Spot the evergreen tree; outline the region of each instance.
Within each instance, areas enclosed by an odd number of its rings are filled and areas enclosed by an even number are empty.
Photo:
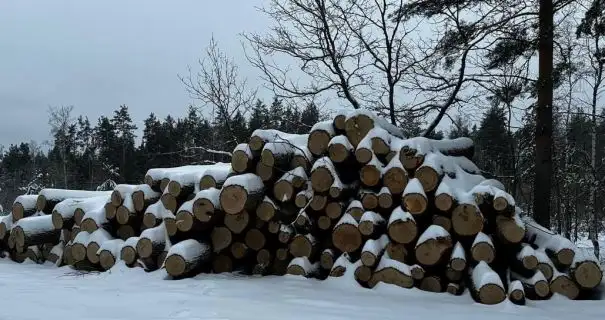
[[[270,122],[269,115],[269,111],[266,105],[259,99],[258,99],[252,109],[251,115],[248,126],[250,131],[252,132],[257,129],[265,129],[269,128]]]

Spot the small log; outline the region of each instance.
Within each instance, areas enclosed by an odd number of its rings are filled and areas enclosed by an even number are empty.
[[[362,264],[371,268],[375,266],[379,261],[385,251],[388,244],[389,240],[387,235],[383,235],[376,240],[372,239],[367,240],[362,249],[361,254],[361,258]]]
[[[14,235],[15,245],[18,247],[24,248],[41,245],[47,243],[51,243],[55,244],[58,243],[60,235],[60,230],[56,230],[52,222],[52,217],[49,215],[44,215],[40,216],[32,216],[18,220],[12,227],[11,235]]]
[[[231,162],[231,166],[236,173],[244,173],[248,172],[253,169],[255,165],[255,161],[254,156],[252,151],[247,143],[241,143],[237,145],[232,153]]]
[[[352,201],[351,201],[345,212],[345,213],[350,215],[357,221],[359,221],[365,211],[364,210],[363,204],[358,200],[354,200]]]
[[[12,212],[13,223],[25,217],[33,216],[37,211],[36,205],[37,203],[38,195],[21,195],[17,196],[13,203],[11,214]]]
[[[452,214],[452,228],[455,234],[462,236],[468,236],[468,237],[477,235],[483,228],[484,224],[484,219],[482,214],[478,207],[473,203],[465,203],[457,205]]]
[[[569,269],[569,274],[574,281],[583,289],[590,290],[596,288],[600,284],[603,277],[603,273],[599,261],[594,254],[591,249],[585,248],[576,248],[574,258]]]
[[[553,271],[553,276],[550,282],[550,288],[551,292],[560,294],[566,297],[571,300],[577,299],[580,294],[580,289],[578,285],[568,276],[570,275],[560,272],[555,268]]]
[[[265,236],[261,230],[254,228],[252,228],[247,231],[245,235],[245,242],[248,247],[255,251],[258,251],[265,247],[266,242],[267,240]]]
[[[323,269],[328,270],[332,270],[333,267],[338,257],[336,252],[333,249],[327,248],[322,251],[322,252],[320,256],[320,265]]]
[[[422,278],[418,286],[419,289],[425,291],[429,292],[440,293],[445,291],[447,286],[447,281],[442,276],[438,275],[429,275]]]
[[[489,264],[494,261],[496,254],[494,245],[490,237],[482,232],[479,232],[476,237],[471,247],[471,253],[473,260],[478,261],[484,261]]]
[[[135,263],[137,259],[137,251],[136,247],[138,243],[139,239],[139,237],[131,237],[126,240],[125,240],[123,245],[121,249],[120,250],[120,259],[125,262],[125,264],[129,266],[133,266]]]
[[[236,214],[226,214],[224,217],[224,224],[229,230],[235,234],[239,234],[243,232],[248,226],[251,222],[250,216],[247,211],[242,211]]]
[[[298,192],[295,198],[295,203],[296,207],[301,208],[303,208],[307,206],[313,197],[313,190],[311,184],[308,184],[307,188]]]
[[[397,243],[392,241],[388,244],[386,248],[386,252],[391,259],[404,263],[406,263],[407,258],[409,253],[408,250],[405,245]]]
[[[496,216],[496,224],[499,238],[503,240],[508,243],[513,244],[520,243],[523,239],[525,235],[525,226],[522,220],[516,214],[511,217],[500,215]]]
[[[439,226],[430,225],[419,238],[415,247],[415,255],[418,262],[423,265],[428,266],[436,265],[444,261],[445,257],[449,257],[449,253],[453,246],[451,235],[446,230]]]
[[[252,254],[252,250],[244,243],[239,241],[235,241],[231,244],[230,249],[231,254],[235,260],[242,260],[251,256]]]
[[[403,203],[407,211],[414,215],[418,215],[424,213],[428,206],[428,200],[426,195],[419,180],[415,178],[409,181],[403,193],[402,198]]]
[[[337,224],[335,226],[332,233],[332,241],[335,247],[339,250],[343,252],[351,253],[361,248],[362,242],[362,236],[358,229],[358,223],[352,216],[348,214],[344,214]]]
[[[287,274],[299,276],[303,276],[309,278],[314,277],[318,277],[320,268],[319,262],[311,263],[306,255],[305,257],[299,257],[292,259],[287,268]]]
[[[359,192],[359,197],[361,200],[362,205],[365,210],[369,211],[376,210],[378,207],[378,198],[377,194],[373,191],[365,189],[361,189]]]
[[[525,221],[526,230],[525,234],[528,243],[533,244],[544,249],[547,254],[551,257],[556,264],[566,267],[570,266],[573,261],[575,253],[575,245],[569,240],[560,235],[555,233],[540,225],[528,217]]]
[[[99,257],[97,253],[104,242],[114,239],[106,230],[102,229],[98,229],[90,234],[90,238],[86,246],[86,256],[89,261],[94,264],[99,264]]]
[[[375,187],[380,183],[384,166],[372,152],[372,156],[371,160],[362,167],[360,173],[360,179],[362,183],[366,186],[371,187]]]
[[[445,276],[449,281],[456,282],[460,282],[463,276],[461,271],[457,271],[452,268],[448,264],[448,268],[447,266],[445,272]]]
[[[358,225],[359,231],[363,236],[371,238],[377,238],[381,234],[385,233],[386,222],[384,218],[378,214],[374,212],[370,211],[366,211],[361,218]]]
[[[393,206],[393,197],[391,193],[387,187],[382,187],[378,194],[378,203],[380,208],[385,209],[391,209]]]
[[[303,210],[301,210],[297,216],[297,217],[294,222],[294,225],[297,231],[307,233],[312,231],[315,226],[315,221],[310,218],[307,213]]]
[[[106,217],[106,213],[103,207],[102,209],[92,210],[85,213],[80,224],[82,230],[86,231],[90,233],[102,228],[109,223]],[[53,224],[56,226],[53,220]]]
[[[464,292],[464,285],[461,283],[448,283],[446,290],[446,292],[453,295],[458,296],[462,295]]]
[[[313,258],[317,252],[319,244],[315,237],[310,234],[296,234],[290,243],[289,246],[290,253],[295,257],[306,257]]]
[[[212,252],[210,245],[206,243],[197,241],[192,239],[188,239],[180,242],[172,246],[168,252],[165,263],[165,267],[168,274],[174,277],[178,277],[189,274],[189,273],[198,271],[203,265],[210,261]]]
[[[492,270],[486,262],[482,261],[474,267],[470,273],[471,277],[471,287],[478,302],[489,305],[497,304],[503,302],[506,298],[506,292],[500,278],[497,273]]]
[[[425,276],[426,273],[423,267],[417,264],[415,264],[411,266],[410,267],[411,274],[413,279],[417,281],[422,280]]]
[[[256,260],[258,264],[267,266],[271,264],[274,259],[274,252],[267,249],[262,249],[257,251]]]
[[[517,280],[516,281],[512,281],[509,285],[509,289],[508,294],[509,299],[513,304],[520,305],[525,305],[525,295],[524,288],[521,282]]]
[[[448,213],[452,211],[456,207],[455,193],[450,184],[453,180],[447,176],[445,176],[440,183],[435,192],[435,199],[434,197],[435,207],[440,211]]]
[[[383,168],[383,172],[382,174],[384,186],[388,188],[392,195],[397,195],[402,194],[406,187],[409,181],[408,175],[402,164],[397,156],[391,159],[387,165]]]
[[[310,130],[309,135],[307,147],[312,154],[317,157],[321,156],[327,152],[329,144],[332,138],[336,134],[331,120],[316,123]]]
[[[211,240],[214,252],[220,252],[228,248],[231,244],[233,240],[233,236],[230,230],[226,227],[216,227],[212,229],[211,236]]]
[[[136,185],[134,189],[131,194],[131,198],[133,203],[134,209],[137,212],[142,212],[150,205],[158,201],[161,195],[160,193],[153,190],[146,184],[142,184],[140,185]]]
[[[390,216],[388,223],[387,231],[390,238],[397,243],[406,244],[413,242],[416,238],[418,233],[418,229],[415,221],[413,217],[409,212],[405,211],[399,206],[393,210]]]
[[[320,230],[324,230],[325,231],[330,230],[330,229],[332,226],[332,219],[330,219],[330,217],[322,215],[317,218],[317,225]]]
[[[336,220],[340,218],[343,214],[345,210],[346,204],[343,202],[333,201],[329,201],[325,208],[325,210],[326,216],[330,218],[331,219]]]
[[[254,210],[263,199],[264,185],[261,178],[254,174],[249,173],[231,177],[226,180],[220,194],[220,200],[221,208],[228,214],[237,214],[245,210]]]
[[[452,228],[452,223],[450,218],[440,215],[436,214],[432,216],[432,224],[438,225],[442,227],[448,231],[449,232],[451,232]]]
[[[525,295],[532,300],[540,300],[549,297],[550,293],[550,288],[549,283],[540,270],[536,270],[532,277],[526,278],[519,274],[512,272],[510,274],[510,278],[513,280],[517,280],[521,282],[523,286]]]
[[[538,265],[538,260],[535,253],[534,249],[530,245],[526,244],[522,244],[522,248],[515,256],[515,261],[512,261],[511,268],[516,270],[524,275],[529,275],[533,274],[536,269]]]
[[[345,163],[351,159],[354,152],[354,148],[349,141],[344,135],[340,135],[332,138],[329,143],[328,148],[328,155],[330,159],[334,163],[340,164]]]
[[[155,259],[165,248],[169,242],[165,223],[163,223],[158,226],[153,228],[147,229],[142,232],[136,245],[137,253],[139,257],[144,258],[151,258]]]
[[[114,239],[103,242],[99,249],[97,253],[99,257],[99,262],[101,266],[104,270],[108,270],[112,268],[115,264],[120,256],[120,252],[124,244],[124,241],[120,239]]]
[[[329,275],[331,277],[340,277],[344,275],[346,271],[346,269],[352,265],[349,255],[346,253],[342,253],[334,262]]]
[[[117,207],[114,206],[109,202],[104,205],[104,207],[107,221],[111,221],[115,220],[115,218],[117,211]],[[73,219],[75,224],[76,220],[77,220],[81,219],[76,215],[78,214],[74,213],[74,217]],[[81,216],[83,220],[83,215],[86,213],[84,213]]]
[[[552,278],[554,273],[555,267],[550,259],[544,250],[540,249],[539,250],[535,250],[535,255],[538,260],[538,267],[537,265],[538,270],[540,270],[548,281],[551,281]]]
[[[313,190],[317,192],[322,193],[328,192],[330,188],[335,181],[338,177],[337,173],[331,160],[327,157],[323,157],[315,161],[311,170],[311,183]]]
[[[314,194],[309,205],[312,210],[316,211],[320,211],[326,207],[328,201],[328,197],[324,195],[318,194]]]
[[[215,164],[206,169],[204,173],[199,182],[199,191],[204,190],[212,188],[221,189],[224,183],[228,177],[235,174],[230,163],[215,163]]]
[[[82,261],[86,259],[86,255],[87,251],[86,248],[90,240],[91,234],[84,231],[80,231],[77,235],[73,241],[71,248],[71,256],[75,262]]]
[[[178,230],[176,223],[176,217],[171,211],[167,211],[166,213],[165,211],[163,218],[163,222],[165,225],[166,231],[169,237],[171,237],[175,236]]]
[[[127,197],[122,204],[122,205],[117,208],[116,215],[115,217],[117,222],[122,225],[129,224],[131,220],[135,221],[133,220],[138,216],[134,208],[134,204],[131,197]],[[176,212],[177,208],[176,207],[176,201],[175,199],[174,210],[172,204],[168,206],[162,201],[167,209]],[[167,195],[174,197],[168,194]]]
[[[306,173],[302,167],[298,167],[285,173],[282,177],[278,179],[273,188],[273,192],[275,199],[281,202],[287,202],[294,198],[296,190],[302,188],[305,184],[308,179]]]
[[[281,225],[280,230],[278,234],[278,239],[280,243],[285,244],[289,244],[295,233],[295,231],[293,227],[289,225]]]
[[[455,245],[450,258],[448,265],[451,269],[455,271],[462,272],[466,269],[467,265],[466,257],[464,249],[460,242],[457,242]]]
[[[381,282],[396,285],[403,288],[413,288],[414,282],[410,268],[407,264],[392,259],[386,254],[382,256],[378,265],[374,271],[369,282],[369,286],[371,287],[375,286],[378,282]]]
[[[363,286],[367,286],[371,288],[370,282],[373,274],[373,269],[364,265],[360,263],[355,263],[354,277],[357,282]]]

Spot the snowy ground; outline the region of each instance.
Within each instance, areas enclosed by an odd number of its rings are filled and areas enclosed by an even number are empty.
[[[281,319],[382,319],[452,319],[533,319],[602,319],[605,315],[605,301],[570,301],[558,295],[549,301],[529,302],[527,306],[518,307],[507,302],[494,306],[485,306],[474,303],[468,294],[461,297],[423,292],[416,289],[403,289],[388,285],[380,285],[371,290],[360,288],[351,279],[343,278],[324,281],[310,280],[292,276],[255,278],[232,275],[205,275],[190,279],[175,281],[163,280],[164,272],[145,273],[140,269],[131,269],[118,265],[109,272],[94,274],[79,274],[66,267],[58,268],[50,265],[18,264],[3,258],[0,262],[0,319],[57,319],[68,320],[127,319],[131,320],[176,319]]]

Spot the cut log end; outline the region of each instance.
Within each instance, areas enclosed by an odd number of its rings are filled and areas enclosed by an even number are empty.
[[[365,251],[361,253],[361,260],[363,265],[368,266],[372,266],[376,265],[378,258],[374,253]]]
[[[426,198],[423,194],[411,193],[407,194],[403,197],[403,200],[406,210],[412,214],[417,215],[424,213],[428,207],[428,203]]]
[[[314,251],[314,246],[315,244],[310,241],[309,238],[299,234],[294,237],[289,246],[290,253],[295,257],[311,257]]]
[[[358,148],[355,152],[355,157],[358,162],[362,164],[365,164],[371,161],[373,154],[373,153],[371,149],[363,148]]]
[[[237,150],[233,152],[232,156],[231,165],[234,171],[238,173],[244,173],[250,168],[250,164],[251,160],[246,152],[242,150]]]
[[[478,298],[480,302],[484,304],[491,305],[498,304],[502,302],[506,299],[506,293],[503,288],[495,284],[490,283],[483,286],[479,289],[478,294]]]
[[[336,248],[343,252],[351,253],[357,250],[361,247],[362,243],[362,237],[357,227],[349,224],[341,224],[334,229],[332,235],[332,240]]]
[[[143,226],[146,228],[152,228],[156,226],[157,219],[154,215],[150,213],[146,213],[143,217]]]
[[[572,264],[575,254],[574,250],[573,250],[569,248],[563,248],[557,252],[556,257],[559,263],[565,266],[568,266]]]
[[[389,190],[393,194],[401,194],[405,189],[407,185],[408,181],[408,177],[406,172],[403,168],[397,167],[393,167],[386,171],[383,177],[383,183]]]
[[[212,229],[211,238],[213,246],[215,252],[219,252],[229,247],[232,241],[232,233],[228,228],[224,227],[216,227]]]
[[[200,180],[199,185],[200,190],[206,190],[211,188],[215,188],[217,187],[217,183],[213,176],[208,175],[204,175]]]
[[[104,209],[105,207],[105,211],[106,219],[109,220],[113,220],[115,217],[117,211],[117,207],[115,206],[110,202],[109,202],[105,204]],[[75,219],[75,214],[74,216],[74,221]]]
[[[310,205],[311,208],[316,211],[319,211],[325,208],[327,204],[327,197],[322,195],[316,194],[315,194],[312,199]]]
[[[474,205],[463,204],[456,207],[452,213],[452,225],[453,229],[458,235],[463,236],[475,236],[483,229],[484,221],[483,217],[481,213]]]
[[[230,185],[223,188],[220,195],[220,203],[222,208],[226,213],[231,214],[236,214],[240,212],[245,209],[246,202],[248,201],[248,193],[244,187],[237,185]]]
[[[415,222],[411,220],[404,221],[398,221],[391,223],[388,227],[388,233],[391,239],[397,242],[402,244],[406,244],[410,243],[416,239],[418,230]]]
[[[365,194],[364,194],[361,201],[362,203],[363,208],[367,210],[375,210],[378,206],[378,196],[375,194],[371,193],[367,193]]]
[[[354,273],[355,277],[358,281],[364,282],[366,283],[370,281],[372,276],[372,270],[371,268],[364,265],[359,265],[361,266],[358,266]]]
[[[187,264],[186,260],[182,257],[178,255],[172,255],[166,259],[165,264],[166,271],[172,276],[179,276],[185,273]]]
[[[463,259],[459,258],[455,258],[450,261],[450,265],[453,270],[460,272],[464,271],[464,270],[466,267],[466,261]]]
[[[439,293],[445,291],[445,289],[442,284],[442,282],[440,278],[435,276],[430,276],[422,279],[419,288],[424,291],[431,292]]]
[[[404,263],[405,263],[407,255],[408,255],[408,251],[405,245],[392,242],[391,242],[386,246],[386,251],[390,258],[397,261]]]
[[[527,256],[523,257],[522,262],[524,268],[528,270],[534,270],[537,268],[538,264],[538,260],[535,256],[531,255],[533,256]]]
[[[99,244],[93,242],[93,243],[88,244],[86,254],[87,259],[92,263],[95,264],[99,263],[99,256],[97,255],[97,251],[98,251],[100,247]]]
[[[390,209],[393,205],[393,198],[391,194],[389,193],[383,193],[378,196],[378,202],[380,207],[384,209]]]
[[[348,159],[350,155],[349,151],[344,145],[340,144],[331,144],[328,149],[328,153],[330,160],[335,163],[339,163],[343,162]]]
[[[403,288],[412,288],[414,284],[413,278],[408,275],[403,273],[397,269],[389,267],[374,273],[371,278],[370,285],[371,286],[375,285],[376,283],[381,282],[396,285]]]
[[[115,257],[108,251],[104,250],[100,252],[99,257],[99,261],[101,266],[104,270],[108,270],[112,268],[115,264]]]
[[[600,268],[595,262],[591,261],[584,261],[576,268],[572,270],[572,276],[582,288],[592,289],[599,285],[602,279],[603,274]]]
[[[337,202],[331,202],[326,205],[325,210],[326,215],[331,219],[337,219],[341,217],[343,212],[343,206],[341,203]]]
[[[153,252],[153,243],[150,239],[146,238],[141,238],[137,243],[136,247],[138,255],[143,258],[147,258],[151,256]]]
[[[233,262],[232,260],[229,256],[222,254],[215,257],[212,262],[212,268],[215,273],[221,273],[232,272],[233,270]]]
[[[311,183],[314,190],[318,192],[328,192],[331,186],[334,182],[334,178],[331,173],[328,169],[323,167],[319,167],[314,170],[311,175]]]
[[[439,183],[440,178],[438,173],[432,168],[428,166],[423,166],[417,169],[414,176],[419,179],[422,186],[425,192],[429,192],[434,191],[437,187]]]
[[[308,148],[311,153],[316,156],[320,156],[325,153],[328,147],[329,141],[330,143],[331,138],[328,132],[321,130],[312,131],[309,135],[308,142]]]
[[[454,204],[454,201],[451,195],[444,193],[440,194],[435,197],[435,207],[441,211],[446,212],[450,211]]]
[[[550,289],[553,293],[557,293],[567,297],[571,300],[577,299],[580,293],[578,285],[574,282],[566,275],[562,275],[555,278],[551,281],[550,285]]]
[[[364,166],[363,166],[360,172],[360,178],[363,184],[367,186],[372,187],[376,186],[380,183],[381,175],[380,169],[372,165],[366,165]]]
[[[273,189],[274,195],[276,200],[283,202],[286,202],[293,198],[294,192],[294,188],[291,182],[284,180],[280,180],[275,184]]]
[[[272,253],[267,249],[263,249],[259,250],[256,257],[257,257],[257,263],[263,265],[269,265],[272,261]]]
[[[489,264],[490,263],[495,259],[495,253],[494,248],[489,244],[484,242],[480,242],[473,246],[471,250],[472,256],[475,261],[484,261]]]
[[[54,211],[51,217],[53,225],[56,230],[62,229],[64,224],[63,217],[58,212]],[[13,216],[14,218],[14,215]]]
[[[120,259],[124,261],[127,265],[131,265],[135,263],[136,259],[136,249],[132,247],[128,246],[126,246],[121,249],[120,255]],[[72,251],[72,256],[73,254],[73,249]]]
[[[327,270],[331,270],[334,265],[335,260],[333,259],[335,258],[332,251],[328,250],[323,252],[322,253],[320,257],[320,264],[322,268]]]
[[[202,198],[195,201],[193,206],[194,214],[197,219],[202,222],[208,222],[212,219],[212,215],[215,213],[215,209],[214,204],[208,199]]]
[[[47,201],[45,196],[43,195],[38,195],[36,202],[36,210],[39,212],[44,211]]]
[[[230,231],[236,234],[242,233],[250,223],[250,216],[247,211],[242,211],[237,214],[231,214],[225,215],[224,220],[224,224],[228,227]]]
[[[260,250],[265,246],[266,240],[265,236],[264,235],[259,229],[254,228],[249,230],[246,233],[245,238],[245,242],[248,247],[255,251],[259,251]]]
[[[194,225],[194,217],[192,213],[187,211],[179,211],[176,216],[177,222],[178,220],[177,226],[178,230],[182,232],[186,232],[191,231]]]
[[[436,239],[430,239],[418,245],[415,250],[416,258],[419,263],[423,265],[431,266],[437,264],[442,261],[445,255],[452,247],[452,243],[450,238],[440,238]]]
[[[111,194],[110,199],[111,204],[117,207],[121,205],[124,199],[123,199],[121,194],[118,190],[114,190]]]

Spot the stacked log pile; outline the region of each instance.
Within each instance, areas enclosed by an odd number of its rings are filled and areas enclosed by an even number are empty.
[[[558,293],[574,300],[588,297],[601,284],[602,270],[594,255],[522,215],[513,198],[499,181],[484,178],[472,161],[473,141],[467,138],[433,140],[421,137],[405,138],[400,129],[369,112],[355,111],[315,124],[308,134],[300,135],[271,130],[255,130],[247,143],[241,143],[234,149],[231,163],[150,169],[141,185],[118,185],[112,192],[92,192],[46,189],[35,196],[26,195],[16,198],[12,214],[0,219],[0,241],[16,261],[34,259],[86,270],[108,270],[121,259],[126,265],[151,271],[163,268],[174,279],[192,276],[202,272],[237,272],[262,275],[296,275],[320,279],[350,275],[362,286],[372,288],[380,282],[410,288],[461,295],[467,288],[477,302],[494,305],[508,299],[516,304],[524,304],[526,299],[541,300]]]

